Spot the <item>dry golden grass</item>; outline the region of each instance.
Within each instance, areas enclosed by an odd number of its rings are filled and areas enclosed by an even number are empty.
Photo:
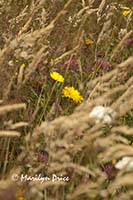
[[[77,199],[90,200],[112,200],[119,199],[128,200],[133,199],[133,180],[131,179],[133,172],[126,167],[120,170],[116,169],[116,163],[124,157],[130,156],[132,159],[133,151],[133,146],[128,144],[133,135],[133,85],[132,68],[133,64],[132,47],[128,48],[124,43],[128,38],[132,37],[132,9],[128,16],[123,18],[122,11],[123,7],[131,8],[132,1],[128,3],[125,1],[119,3],[117,0],[110,1],[84,0],[79,1],[67,0],[62,2],[57,0],[45,1],[22,1],[20,8],[18,2],[8,0],[5,2],[1,0],[0,15],[10,27],[6,27],[1,23],[0,32],[2,36],[0,47],[0,151],[0,199],[5,200],[22,199],[15,195],[20,191],[23,200],[73,200]],[[63,99],[61,94],[62,90],[65,85],[72,85],[79,89],[85,100],[79,106],[68,99]],[[62,85],[53,83],[49,76],[49,72],[53,70],[58,71],[64,75],[65,81]],[[32,177],[39,176],[51,178],[47,181],[22,181],[21,177],[26,174]],[[92,115],[92,111],[99,106],[107,111],[103,116],[99,118],[100,114]],[[69,177],[69,181],[52,181],[53,173],[57,176]],[[109,164],[113,167],[111,175],[107,175],[104,167]],[[85,46],[85,41],[88,37],[93,41],[93,45]],[[106,61],[110,62],[110,67],[106,65],[106,70],[102,65]],[[72,67],[71,60],[76,60],[76,64]],[[125,32],[120,35],[121,29],[125,28]],[[8,14],[4,16],[3,10]],[[12,8],[17,9],[12,13]]]

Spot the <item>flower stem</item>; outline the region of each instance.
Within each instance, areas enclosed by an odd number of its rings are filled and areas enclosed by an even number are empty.
[[[47,107],[52,95],[54,90],[57,83],[57,81],[56,81],[53,86],[50,93],[48,98],[45,104],[44,109],[39,121],[39,125],[41,123],[42,119],[45,114]]]

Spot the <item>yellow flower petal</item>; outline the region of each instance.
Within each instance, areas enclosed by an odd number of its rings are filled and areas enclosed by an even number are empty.
[[[133,147],[133,141],[131,140],[128,141],[129,145]]]
[[[62,92],[64,97],[67,97],[71,99],[76,102],[82,102],[83,101],[83,97],[80,95],[79,91],[74,89],[74,87],[70,87],[66,86],[63,90]]]
[[[86,45],[89,45],[95,43],[90,39],[86,39],[85,42]]]
[[[23,197],[19,197],[18,200],[25,200],[25,198]]]
[[[50,72],[50,74],[51,78],[59,82],[64,82],[64,79],[62,75],[57,72],[53,71],[54,72]]]
[[[24,63],[20,66],[23,68],[26,66]]]
[[[122,16],[126,16],[124,17],[128,16],[131,11],[129,10],[123,10],[122,14],[124,15]]]
[[[25,199],[20,192],[18,194],[17,192],[15,196],[17,200],[25,200]]]

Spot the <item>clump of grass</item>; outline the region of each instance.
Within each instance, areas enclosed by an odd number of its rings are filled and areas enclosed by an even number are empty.
[[[131,163],[133,150],[132,145],[133,107],[133,80],[132,76],[133,60],[132,54],[133,50],[132,41],[133,36],[132,15],[132,1],[126,1],[120,2],[116,0],[110,1],[87,1],[83,0],[79,1],[68,0],[60,1],[56,0],[44,1],[33,0],[29,1],[24,0],[20,2],[7,0],[7,1],[0,0],[0,32],[1,36],[0,47],[0,136],[0,184],[0,197],[7,200],[18,199],[34,200],[53,199],[63,200],[82,199],[132,199],[133,195],[132,191],[133,183],[131,179],[132,173]],[[117,169],[118,162],[129,156],[131,160],[125,168]],[[42,183],[39,181],[33,181],[33,177],[44,176],[46,180]],[[21,181],[22,176],[30,176],[30,180]],[[56,181],[51,180],[54,175],[56,177]],[[68,181],[61,180],[64,176]]]

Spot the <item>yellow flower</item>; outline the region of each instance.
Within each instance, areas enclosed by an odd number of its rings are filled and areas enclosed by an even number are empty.
[[[21,66],[23,69],[25,66],[24,62]]]
[[[25,198],[23,197],[19,197],[18,200],[25,200]]]
[[[50,74],[51,78],[59,82],[64,82],[64,79],[62,75],[57,72],[53,71],[54,72],[50,72]]]
[[[15,194],[16,200],[26,200],[23,196],[24,190],[21,190],[19,191]]]
[[[74,87],[70,87],[66,86],[63,90],[62,92],[64,97],[67,97],[71,99],[76,102],[82,102],[83,101],[83,97],[80,95],[79,91],[74,89]]]
[[[86,45],[90,45],[94,43],[91,39],[86,39],[85,42]]]
[[[128,16],[131,11],[129,10],[123,10],[122,12],[123,16],[126,16],[124,17]]]
[[[25,200],[25,198],[21,196],[23,195],[19,192],[18,194],[17,192],[15,196],[17,200]]]
[[[131,140],[128,141],[129,145],[133,147],[133,141]]]

